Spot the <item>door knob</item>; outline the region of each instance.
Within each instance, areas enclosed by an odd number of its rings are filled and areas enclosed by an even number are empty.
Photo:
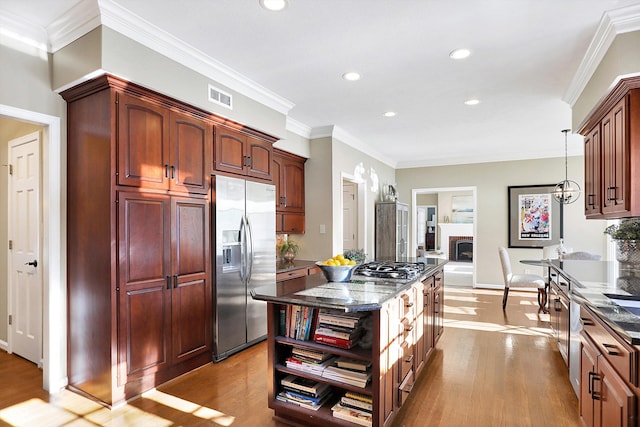
[[[37,260],[32,260],[34,261],[25,263],[25,265],[29,265],[35,267],[37,267],[38,263]]]

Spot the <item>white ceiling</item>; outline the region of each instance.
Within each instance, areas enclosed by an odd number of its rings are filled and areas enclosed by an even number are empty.
[[[264,11],[255,0],[0,0],[0,27],[9,25],[36,38],[45,37],[50,51],[60,47],[53,38],[74,19],[83,19],[75,25],[85,32],[99,24],[110,25],[104,14],[118,14],[152,31],[174,37],[205,56],[223,64],[243,79],[293,105],[288,114],[297,129],[315,135],[334,125],[345,140],[393,166],[401,167],[564,156],[564,138],[561,129],[571,128],[570,89],[576,87],[574,77],[606,12],[640,3],[636,0],[289,0],[289,7],[280,13]],[[448,58],[449,51],[461,47],[470,48],[472,56],[460,62]],[[569,145],[570,154],[582,154],[581,136],[572,135]],[[353,69],[363,75],[359,82],[346,82],[340,75]],[[463,102],[470,98],[479,98],[480,104],[469,108]],[[397,111],[397,117],[384,118],[384,111]]]

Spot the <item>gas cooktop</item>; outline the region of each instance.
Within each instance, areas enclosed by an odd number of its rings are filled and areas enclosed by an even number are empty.
[[[411,279],[415,278],[425,271],[425,263],[421,262],[381,262],[373,261],[360,265],[355,269],[354,274],[363,276],[381,278],[404,279]]]

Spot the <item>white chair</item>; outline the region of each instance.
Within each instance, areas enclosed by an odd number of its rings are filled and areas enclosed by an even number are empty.
[[[544,278],[542,276],[531,274],[512,274],[509,256],[507,251],[504,247],[500,247],[499,252],[505,285],[502,306],[504,311],[506,308],[508,293],[510,288],[538,288],[538,301],[540,308],[540,310],[546,313],[547,297],[546,286]]]
[[[583,251],[577,251],[575,252],[570,252],[563,255],[562,259],[565,260],[591,260],[600,261],[602,256]]]

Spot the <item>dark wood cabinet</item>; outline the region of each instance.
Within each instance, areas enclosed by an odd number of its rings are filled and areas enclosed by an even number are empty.
[[[273,177],[276,188],[276,232],[280,233],[301,234],[305,232],[305,180],[304,167],[306,159],[302,157],[280,150],[274,148],[273,159]]]
[[[212,360],[212,302],[209,229],[209,183],[212,166],[213,121],[206,113],[112,76],[104,75],[63,92],[68,111],[67,204],[68,375],[70,388],[91,396],[109,406],[121,404],[143,392]]]
[[[637,374],[636,369],[638,361],[636,349],[627,345],[616,338],[598,318],[588,309],[582,308],[580,317],[584,328],[581,334],[581,376],[579,408],[580,419],[583,426],[592,427],[608,426],[623,427],[636,425],[637,402],[631,386],[637,383]]]
[[[600,219],[613,219],[640,216],[640,144],[640,77],[622,79],[594,110],[592,114],[581,124],[578,133],[585,135],[585,214],[587,218]]]
[[[124,92],[117,92],[116,96],[118,105],[118,184],[149,189],[159,189],[202,194],[208,194],[209,188],[211,165],[207,160],[211,158],[211,152],[213,144],[213,124],[183,112],[173,111],[157,102],[153,102]]]
[[[585,196],[584,200],[585,206],[585,214],[587,218],[601,216],[601,193],[600,189],[601,175],[600,169],[601,165],[600,156],[601,149],[600,132],[600,124],[590,131],[585,137],[584,143],[585,179]]]
[[[550,314],[550,323],[553,334],[553,338],[567,366],[569,362],[570,319],[569,294],[569,289],[570,283],[568,279],[558,273],[554,278],[550,280],[549,292]]]
[[[233,129],[223,126],[216,127],[215,148],[215,169],[218,171],[247,176],[269,181],[273,180],[272,162],[273,150],[273,140],[269,141],[260,139],[255,136]]]

